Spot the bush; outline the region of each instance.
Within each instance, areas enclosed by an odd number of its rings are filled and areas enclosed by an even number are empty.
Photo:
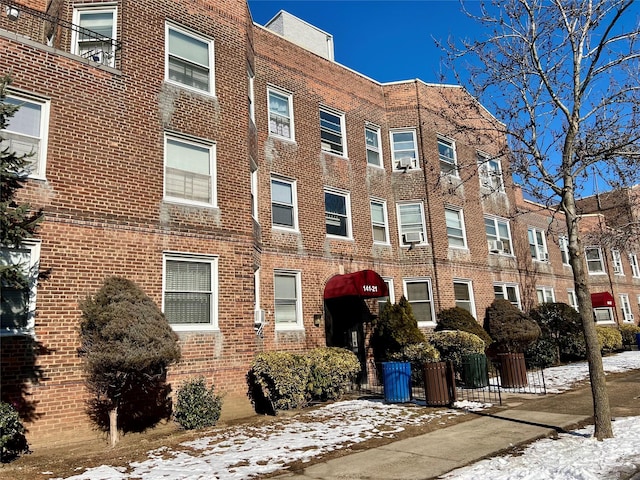
[[[349,387],[351,383],[361,370],[361,365],[356,355],[352,352],[343,348],[331,347],[323,347],[308,351],[307,358],[309,359],[310,369],[309,378],[307,384],[307,392],[311,399],[323,401],[340,399]]]
[[[310,361],[304,356],[288,352],[264,352],[256,355],[249,371],[248,378],[250,398],[257,412],[264,413],[276,414],[278,410],[288,410],[305,406],[307,402],[307,395],[308,381],[310,374]]]
[[[373,330],[371,338],[371,344],[376,362],[382,362],[390,359],[392,355],[401,352],[406,346],[414,344],[424,343],[426,339],[423,333],[418,327],[417,322],[413,314],[411,306],[403,295],[397,304],[392,304],[388,301],[383,307],[378,317],[373,322]]]
[[[622,349],[622,335],[618,329],[616,328],[607,327],[598,325],[596,328],[598,339],[599,344],[601,348],[601,353],[610,353]]]
[[[177,393],[176,406],[174,410],[174,419],[182,428],[187,430],[204,428],[216,425],[220,417],[222,406],[222,397],[214,393],[214,386],[207,388],[204,377],[198,377],[187,381],[181,386]]]
[[[456,330],[471,333],[476,335],[484,341],[486,346],[488,346],[492,343],[492,339],[487,332],[467,310],[459,307],[452,307],[454,308],[445,309],[438,313],[438,323],[435,328],[435,331],[450,330]]]
[[[581,316],[575,309],[564,303],[544,303],[530,312],[530,317],[541,327],[541,339],[545,339],[542,345],[532,348],[542,355],[542,350],[548,350],[550,344],[555,346],[554,363],[582,358],[586,355],[586,351]],[[550,355],[548,351],[544,356]],[[547,363],[546,359],[543,363]]]
[[[541,330],[537,323],[530,318],[507,300],[503,299],[497,299],[487,308],[484,323],[484,327],[494,341],[490,348],[497,353],[521,353],[531,344],[537,340],[541,333]]]
[[[485,348],[485,342],[478,336],[469,332],[459,331],[438,331],[430,335],[428,339],[429,343],[432,344],[439,353],[440,361],[449,361],[453,362],[454,368],[459,372],[462,370],[463,356],[474,354],[484,354]]]
[[[5,402],[0,402],[0,458],[3,463],[7,463],[15,459],[24,453],[28,453],[29,449],[25,434],[25,429],[20,419],[18,412],[9,404]]]
[[[558,364],[558,353],[556,343],[549,337],[541,336],[537,341],[527,347],[524,352],[527,368],[546,368]]]
[[[413,385],[421,385],[423,381],[422,377],[423,365],[425,363],[436,362],[440,360],[440,354],[431,344],[427,342],[407,345],[402,350],[402,351],[391,354],[388,360],[403,362],[409,362],[411,365],[411,377]],[[379,378],[382,378],[382,372],[378,371]]]
[[[622,342],[624,346],[636,346],[636,334],[640,333],[640,327],[636,325],[632,324],[621,324],[620,327],[620,332],[622,336]]]

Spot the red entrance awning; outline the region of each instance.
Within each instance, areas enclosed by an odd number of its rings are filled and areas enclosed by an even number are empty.
[[[324,290],[324,299],[329,299],[348,296],[354,296],[368,298],[374,298],[388,296],[388,288],[382,277],[372,270],[364,270],[353,273],[333,276],[327,283]]]
[[[613,296],[608,292],[600,292],[591,294],[592,307],[594,308],[611,307],[615,307],[615,301]]]

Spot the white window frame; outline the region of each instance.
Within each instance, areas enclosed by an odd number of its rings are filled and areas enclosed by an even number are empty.
[[[419,168],[419,159],[416,133],[415,129],[394,129],[389,131],[391,150],[391,154],[392,166],[394,171],[405,171],[409,168],[415,169]],[[407,134],[411,135],[412,148],[405,148],[399,149],[397,144],[409,142],[406,140],[396,142],[395,137],[397,135],[404,135]],[[408,161],[406,168],[404,161]]]
[[[489,190],[493,192],[504,192],[504,184],[500,160],[489,155],[483,152],[477,151],[478,163],[478,171],[481,187]]]
[[[27,304],[27,312],[25,325],[18,328],[10,328],[6,327],[0,328],[0,337],[5,336],[17,336],[22,335],[35,336],[35,321],[37,301],[37,293],[41,243],[39,240],[35,239],[24,240],[18,248],[1,248],[0,264],[6,265],[14,262],[7,251],[24,250],[29,250],[29,263],[22,266],[23,273],[28,277],[29,281],[28,289],[29,291],[29,298]]]
[[[607,273],[605,269],[605,266],[601,247],[597,246],[586,246],[585,249],[585,259],[587,270],[590,275],[606,275]],[[590,262],[593,263],[598,262],[600,265],[600,270],[592,270],[590,267]],[[598,254],[598,258],[589,259],[589,251],[596,251]]]
[[[296,180],[290,179],[282,176],[272,175],[270,181],[271,210],[272,224],[272,228],[276,229],[280,229],[297,232],[298,230],[297,184]],[[274,222],[273,208],[274,204],[286,206],[287,208],[291,208],[292,212],[292,221],[293,225],[290,226],[282,224],[278,224]],[[281,202],[274,202],[273,197],[273,183],[276,182],[289,185],[291,190],[291,198],[292,204],[289,204]]]
[[[164,137],[164,185],[163,190],[164,200],[173,203],[179,203],[197,206],[210,207],[217,207],[217,182],[216,159],[216,143],[204,139],[172,133],[165,132]],[[171,161],[168,152],[168,143],[171,142],[200,149],[208,154],[208,163],[210,182],[210,189],[209,191],[210,201],[204,201],[174,196],[167,192],[168,168],[188,173],[195,173],[179,168],[173,167],[169,167],[168,162]],[[185,163],[180,159],[176,159],[176,163]]]
[[[393,304],[395,303],[394,286],[393,278],[387,277],[382,277],[383,281],[384,281],[388,288],[389,295],[386,297],[381,297],[377,299],[378,305],[378,312],[380,312],[384,304],[386,304],[387,299]]]
[[[275,137],[289,141],[295,141],[294,113],[293,104],[293,94],[282,89],[272,86],[267,86],[267,95],[269,126],[269,136]],[[288,112],[284,112],[272,110],[272,96],[286,102]],[[288,131],[286,131],[286,123],[280,130],[276,117],[280,117],[288,121]]]
[[[462,249],[468,249],[465,224],[464,219],[463,209],[455,206],[447,206],[445,209],[445,221],[447,232],[448,244],[449,248]],[[447,213],[456,214],[457,218],[457,223],[460,225],[450,225],[450,218],[448,218]],[[450,233],[450,229],[461,230],[461,235],[454,235]],[[452,240],[462,240],[462,245],[452,244]]]
[[[542,229],[534,227],[528,227],[527,233],[531,257],[534,261],[545,262],[549,262],[549,257],[546,239],[546,232]]]
[[[435,307],[431,279],[430,277],[412,277],[408,278],[403,278],[403,292],[405,297],[410,304],[419,303],[430,303],[431,319],[426,321],[422,321],[418,320],[418,327],[424,327],[435,326],[436,322],[435,311]],[[408,283],[426,283],[429,299],[427,300],[410,300],[408,293]]]
[[[555,293],[553,288],[548,286],[537,286],[536,291],[537,299],[539,304],[548,303],[555,303]]]
[[[578,301],[577,300],[577,296],[574,289],[568,289],[567,292],[568,300],[568,304],[577,311],[579,311]]]
[[[45,98],[23,92],[19,92],[12,90],[8,90],[6,97],[6,102],[19,107],[25,104],[30,104],[38,107],[40,113],[40,117],[37,126],[40,135],[35,136],[11,129],[12,120],[20,120],[20,108],[16,111],[12,117],[8,119],[8,124],[6,128],[0,132],[3,139],[1,148],[7,148],[7,143],[10,151],[19,154],[29,154],[33,152],[33,156],[27,159],[30,163],[28,176],[33,179],[46,180],[46,172],[48,137],[49,118],[50,112],[50,100]],[[32,144],[30,149],[22,148],[16,148],[16,142],[27,143],[34,143],[38,145],[38,149],[34,149]],[[30,161],[36,159],[35,165]]]
[[[379,126],[369,124],[365,124],[365,145],[366,149],[367,165],[379,168],[383,168],[383,156],[381,138],[381,130]],[[375,140],[375,144],[369,142],[369,137],[370,132]],[[377,162],[372,162],[369,155],[373,155],[377,156]]]
[[[180,86],[182,88],[188,89],[201,94],[215,96],[215,61],[214,40],[186,28],[169,23],[165,23],[165,81],[172,84]],[[204,65],[198,64],[188,59],[179,57],[174,55],[175,58],[208,70],[208,88],[205,89],[184,83],[176,79],[171,79],[169,66],[170,64],[170,31],[174,31],[180,34],[191,38],[206,45],[208,52],[208,65]]]
[[[614,275],[619,276],[624,276],[624,270],[623,266],[621,252],[617,249],[611,249],[612,261],[612,266]]]
[[[521,309],[521,301],[518,284],[514,283],[493,283],[495,298],[500,298],[508,300],[515,306],[519,309]],[[509,298],[509,289],[512,289],[515,294],[515,300]],[[498,293],[497,290],[498,289],[502,290],[500,296],[496,295]]]
[[[81,16],[88,14],[99,14],[110,13],[112,17],[111,34],[107,37],[101,37],[100,42],[96,39],[91,39],[84,41],[81,37],[81,32],[76,29],[72,29],[72,37],[71,42],[73,54],[78,55],[98,63],[112,67],[115,67],[115,54],[117,38],[117,18],[118,20],[117,7],[115,4],[97,4],[93,6],[86,5],[74,7],[72,24],[82,27],[82,20]],[[83,42],[87,44],[97,44],[98,49],[93,49],[83,52],[82,46]],[[101,47],[107,47],[107,52]],[[86,27],[83,27],[88,30],[92,30]]]
[[[403,225],[402,218],[402,207],[418,206],[420,211],[420,226],[421,241],[415,245],[427,245],[426,225],[424,213],[424,207],[422,201],[416,202],[403,202],[396,205],[398,223],[399,243],[401,247],[410,247],[414,244],[405,241],[404,233],[417,232],[417,224],[414,223],[410,224],[410,228],[408,230],[406,224]]]
[[[454,299],[456,306],[464,309],[469,311],[476,318],[476,312],[472,281],[468,279],[453,278],[453,282],[454,294]],[[467,292],[469,296],[469,301],[456,298],[456,290],[455,288],[456,284],[466,285],[467,289]],[[469,309],[467,309],[458,303],[469,303]]]
[[[494,254],[513,256],[513,244],[510,229],[510,224],[508,220],[500,217],[490,216],[484,216],[485,228],[485,232],[489,249],[489,253]],[[492,223],[491,227],[496,231],[495,235],[487,231],[488,225],[488,221]],[[507,236],[503,236],[500,230],[501,225],[506,226]],[[502,248],[492,248],[498,244],[494,244],[493,242],[500,242]],[[507,248],[504,247],[506,243]]]
[[[634,316],[632,312],[629,297],[629,295],[625,293],[619,295],[620,301],[620,305],[623,315],[623,321],[627,323],[634,323]]]
[[[455,177],[459,177],[456,148],[456,143],[454,140],[438,134],[437,138],[439,165],[439,170],[441,174]],[[444,155],[443,148],[451,149],[452,153],[452,156]]]
[[[374,244],[383,244],[387,245],[390,244],[389,227],[387,207],[387,204],[385,200],[377,198],[370,198],[370,211],[372,227],[372,236]],[[382,209],[382,215],[383,217],[382,222],[376,221],[374,219],[374,215],[373,208],[374,204],[379,205]],[[375,231],[376,227],[384,230],[384,240],[375,240]]]
[[[259,224],[258,213],[258,178],[258,168],[252,160],[251,162],[250,183],[251,205],[252,218]]]
[[[295,330],[304,330],[303,320],[302,299],[302,291],[301,272],[296,270],[276,269],[274,271],[273,283],[274,307],[274,323],[276,331]],[[295,280],[296,295],[295,300],[295,322],[287,323],[283,323],[278,321],[276,289],[276,276],[293,277]]]
[[[248,93],[247,91],[248,99],[249,118],[253,125],[255,125],[255,74],[253,70],[249,64],[247,67],[247,85]]]
[[[216,255],[205,255],[177,252],[163,252],[163,259],[162,299],[162,311],[165,312],[167,287],[167,261],[203,263],[210,265],[211,283],[211,289],[208,293],[211,295],[210,310],[210,323],[184,324],[169,323],[175,332],[207,331],[215,331],[219,330],[218,323],[218,287],[218,269],[219,257]]]
[[[352,220],[350,198],[350,192],[329,187],[324,187],[325,209],[325,228],[326,236],[329,238],[348,240],[352,240]],[[345,228],[346,230],[345,235],[332,234],[326,231],[327,229],[329,215],[332,215],[344,218],[345,222]],[[326,195],[331,195],[344,198],[345,214],[340,214],[333,212],[328,212],[326,204]]]
[[[629,262],[631,267],[632,273],[632,277],[635,278],[640,278],[640,263],[639,265],[637,254],[633,253],[629,254]]]
[[[558,244],[561,255],[563,265],[570,265],[569,258],[568,241],[568,237],[563,235],[562,235],[558,237]]]
[[[319,112],[320,124],[321,149],[323,152],[342,157],[348,157],[346,131],[346,118],[344,113],[328,107],[320,106]],[[338,134],[336,128],[329,128],[325,126],[327,122],[321,118],[323,113],[327,115],[331,115],[339,120],[340,133]],[[341,151],[332,145],[338,145],[336,141],[326,142],[323,137],[323,133],[327,133],[330,135],[334,135],[339,137],[341,148],[342,146],[342,151]]]

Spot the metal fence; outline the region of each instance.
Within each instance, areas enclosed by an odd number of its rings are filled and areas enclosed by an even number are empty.
[[[484,360],[476,358],[466,358],[455,368],[451,365],[447,380],[441,380],[452,383],[449,389],[449,401],[443,403],[462,402],[475,402],[488,404],[501,405],[505,394],[529,394],[533,395],[546,394],[546,388],[543,369],[533,368],[525,368],[518,365],[507,365],[505,361],[490,362],[483,356]],[[359,382],[352,384],[352,393],[365,397],[385,398],[383,369],[381,364],[376,364],[373,360],[369,360],[365,374],[360,378]],[[425,370],[419,366],[413,365],[411,369],[409,391],[409,395],[412,401],[423,402],[427,405],[441,405],[438,399],[447,393],[435,392],[438,397],[433,404],[433,385],[427,385],[429,378],[434,379],[428,375],[425,383]],[[508,367],[515,367],[515,378],[513,369]],[[441,390],[443,386],[434,387]]]

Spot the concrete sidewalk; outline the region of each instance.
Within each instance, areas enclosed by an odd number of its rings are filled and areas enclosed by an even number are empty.
[[[357,479],[378,480],[427,480],[487,457],[494,456],[511,448],[560,432],[569,430],[581,423],[590,421],[592,413],[591,392],[588,386],[564,394],[540,396],[513,396],[506,399],[504,409],[492,414],[481,414],[469,413],[477,418],[414,437],[401,440],[378,447],[310,465],[301,472],[288,473],[274,478],[290,480],[353,480]],[[612,415],[640,415],[638,396],[640,392],[640,370],[607,381]]]

